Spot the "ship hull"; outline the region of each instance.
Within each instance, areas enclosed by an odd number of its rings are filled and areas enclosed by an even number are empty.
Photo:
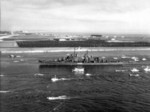
[[[81,66],[79,65],[84,66],[95,66],[108,65],[122,65],[126,63],[121,62],[115,63],[111,62],[113,63],[76,63],[62,62],[53,62],[45,63],[47,62],[43,63],[40,63],[40,66]]]
[[[80,41],[61,41],[49,40],[33,41],[17,41],[18,46],[21,47],[150,47],[150,43],[148,42],[108,42],[104,40],[96,40],[88,39],[90,40]]]

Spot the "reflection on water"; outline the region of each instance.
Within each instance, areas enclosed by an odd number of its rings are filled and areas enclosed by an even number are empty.
[[[148,65],[133,65],[119,66],[121,65],[113,66],[82,66],[84,69],[84,73],[78,74],[73,71],[77,66],[52,66],[50,67],[40,66],[36,64],[29,64],[17,65],[11,64],[6,67],[2,67],[2,71],[4,75],[1,79],[1,91],[10,91],[1,93],[3,103],[2,104],[2,112],[55,112],[53,111],[60,112],[99,112],[97,111],[104,112],[150,112],[150,75],[147,73],[145,73],[143,66],[145,67]],[[136,73],[131,73],[133,68],[140,70],[138,71],[139,77],[134,76],[130,76],[130,74],[138,74]],[[52,80],[54,77],[57,81],[53,82]]]

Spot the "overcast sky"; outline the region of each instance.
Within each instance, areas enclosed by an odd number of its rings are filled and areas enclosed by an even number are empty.
[[[38,31],[65,32],[97,32],[102,33],[100,32],[113,33],[150,33],[150,0],[1,0],[1,12],[2,30],[31,30]]]

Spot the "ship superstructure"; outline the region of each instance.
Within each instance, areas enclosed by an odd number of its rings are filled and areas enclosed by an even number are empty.
[[[39,60],[39,63],[42,65],[52,66],[56,65],[61,66],[59,65],[68,66],[83,65],[121,65],[125,63],[121,62],[118,60],[112,59],[114,60],[110,59],[112,60],[106,58],[104,59],[103,57],[88,55],[88,51],[82,56],[78,56],[78,55],[74,50],[74,53],[72,54],[67,54],[67,56],[54,59],[46,60]]]

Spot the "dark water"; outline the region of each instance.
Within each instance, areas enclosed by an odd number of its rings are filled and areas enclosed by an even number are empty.
[[[66,67],[62,66],[58,67],[41,67],[37,64],[25,63],[17,63],[9,62],[3,61],[5,62],[1,62],[1,94],[0,92],[1,98],[1,112],[62,112],[150,112],[150,72],[146,73],[143,69],[143,67],[148,66],[143,64],[118,66],[84,66],[85,72],[83,73],[76,73],[71,71],[76,67],[69,66],[71,67]],[[48,97],[54,97],[63,96],[63,95],[67,98],[65,99],[49,100]],[[52,82],[50,78],[56,77],[60,79],[64,78],[68,80],[60,80],[56,82]],[[140,72],[134,73],[130,72],[132,68],[137,68]],[[86,76],[87,73],[92,75],[90,76]]]

